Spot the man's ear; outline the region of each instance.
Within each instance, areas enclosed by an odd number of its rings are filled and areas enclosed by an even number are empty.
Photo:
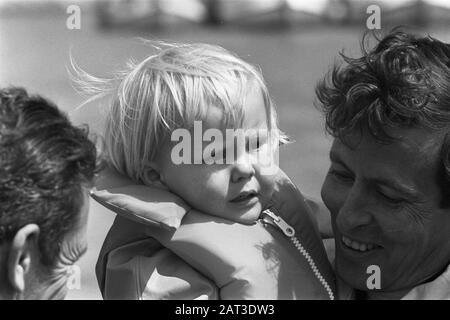
[[[35,224],[28,224],[18,230],[11,243],[11,247],[9,252],[7,269],[8,267],[8,279],[13,289],[18,293],[23,293],[25,289],[25,274],[30,271],[32,252],[34,245],[33,243],[37,238],[39,234],[39,227]]]

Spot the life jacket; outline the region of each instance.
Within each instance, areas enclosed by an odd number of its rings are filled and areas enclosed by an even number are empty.
[[[297,188],[284,174],[280,173],[277,179],[276,190],[268,211],[261,214],[261,219],[252,225],[245,225],[202,213],[189,207],[178,197],[167,191],[152,187],[109,183],[107,190],[92,197],[118,214],[105,240],[96,265],[96,275],[104,299],[317,299],[329,299],[335,295],[335,278],[313,217],[314,213]]]

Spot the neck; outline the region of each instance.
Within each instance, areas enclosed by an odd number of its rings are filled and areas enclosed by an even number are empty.
[[[358,300],[399,300],[409,293],[409,292],[416,287],[412,287],[408,289],[397,290],[399,291],[384,292],[376,290],[368,291],[355,290],[355,299]],[[444,268],[435,274],[427,278],[421,282],[416,286],[434,281],[434,280],[444,273],[448,265],[450,265],[450,262],[444,266]]]

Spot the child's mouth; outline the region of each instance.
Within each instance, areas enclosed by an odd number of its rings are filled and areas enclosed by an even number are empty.
[[[254,191],[246,191],[241,193],[236,197],[229,201],[233,203],[242,203],[250,201],[254,199],[257,199],[257,195],[259,195]]]

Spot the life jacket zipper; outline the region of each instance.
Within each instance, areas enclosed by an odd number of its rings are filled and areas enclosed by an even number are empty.
[[[263,211],[264,216],[263,221],[269,222],[277,227],[289,238],[296,248],[302,255],[307,261],[309,265],[316,277],[322,285],[328,294],[330,300],[334,300],[334,295],[333,291],[330,286],[317,267],[314,261],[311,256],[298,239],[295,235],[295,229],[288,224],[285,220],[273,213],[269,208]],[[267,216],[271,220],[267,221]]]

